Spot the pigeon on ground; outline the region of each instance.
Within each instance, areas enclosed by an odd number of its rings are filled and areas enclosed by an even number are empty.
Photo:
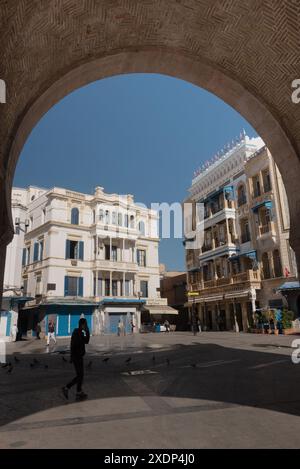
[[[15,355],[14,358],[15,363],[19,363],[20,362],[20,358],[19,360]]]
[[[107,363],[110,358],[111,357],[105,357],[103,360],[103,362]]]
[[[92,366],[92,361],[89,361],[88,365],[87,366],[87,367],[89,370]]]
[[[62,360],[63,362],[67,362],[66,358],[63,356],[62,355]]]
[[[33,361],[35,364],[39,364],[40,362],[35,358],[34,357]]]
[[[8,367],[8,363],[6,363],[2,365],[2,368],[4,368]]]
[[[44,366],[45,369],[48,369],[48,365],[46,363]]]
[[[129,364],[131,360],[131,357],[130,357],[124,361],[127,362],[125,363]]]
[[[11,363],[9,363],[7,373],[11,373],[13,369],[13,367]]]
[[[168,367],[170,365],[170,361],[167,357],[166,362]]]

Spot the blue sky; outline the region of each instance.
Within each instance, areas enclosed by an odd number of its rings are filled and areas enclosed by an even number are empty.
[[[148,207],[153,202],[177,202],[185,198],[195,169],[204,161],[208,159],[227,143],[239,135],[243,127],[249,136],[257,135],[252,127],[235,111],[218,98],[202,89],[184,81],[165,76],[148,74],[131,74],[112,77],[98,81],[73,92],[58,103],[44,116],[33,130],[22,151],[15,174],[14,185],[24,187],[31,184],[46,187],[60,186],[92,194],[97,185],[103,186],[106,192],[129,193],[135,195],[135,201],[145,203]],[[184,250],[180,239],[161,240],[160,249],[160,262],[166,264],[168,270],[184,270]]]

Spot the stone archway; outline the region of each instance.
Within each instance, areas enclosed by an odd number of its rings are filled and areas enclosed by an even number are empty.
[[[300,76],[298,37],[297,33],[300,20],[300,8],[290,0],[273,1],[267,0],[222,0],[218,2],[187,0],[181,2],[173,0],[121,0],[113,3],[108,0],[67,0],[42,2],[26,0],[2,0],[0,19],[1,28],[0,78],[5,80],[7,87],[7,104],[1,105],[0,128],[0,282],[4,267],[5,249],[13,234],[10,203],[10,194],[15,167],[22,147],[29,133],[44,113],[60,99],[73,90],[95,80],[117,74],[136,72],[162,73],[189,81],[217,95],[243,115],[263,138],[270,149],[279,168],[286,186],[291,215],[291,241],[300,265],[300,231],[296,228],[300,215],[300,192],[296,190],[300,176],[300,106],[291,102],[291,82]]]

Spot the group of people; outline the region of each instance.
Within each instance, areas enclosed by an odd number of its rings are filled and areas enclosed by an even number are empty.
[[[117,327],[117,335],[119,336],[124,335],[125,337],[126,333],[126,329],[124,323],[121,319],[119,319]],[[130,322],[131,333],[134,333],[135,329],[135,325],[132,319]]]

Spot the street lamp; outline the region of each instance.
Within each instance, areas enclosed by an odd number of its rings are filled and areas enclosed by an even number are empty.
[[[26,221],[21,221],[19,217],[16,217],[15,220],[15,226],[16,228],[25,232],[26,232],[26,228],[29,227],[30,223],[31,222],[27,219],[24,220]],[[25,229],[20,228],[22,223],[25,227]]]

